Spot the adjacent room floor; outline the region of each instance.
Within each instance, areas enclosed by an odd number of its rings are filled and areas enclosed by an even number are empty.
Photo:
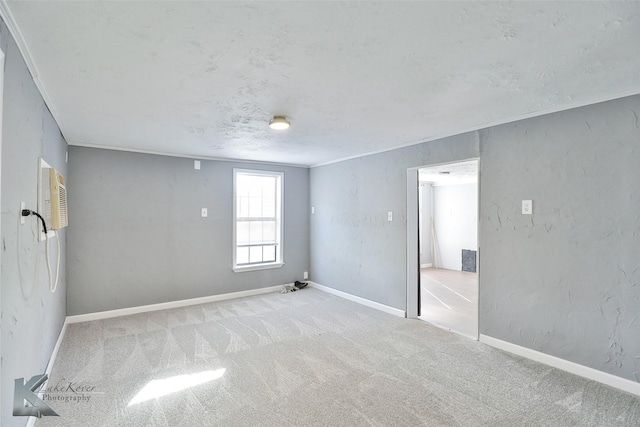
[[[421,273],[421,319],[439,326],[476,339],[478,338],[478,286],[477,273],[433,268],[422,268]]]
[[[310,288],[293,293],[273,293],[233,300],[69,325],[51,374],[48,396],[42,397],[60,416],[37,419],[36,426],[393,426],[585,426],[640,425],[640,398],[504,352],[420,321],[401,318]]]

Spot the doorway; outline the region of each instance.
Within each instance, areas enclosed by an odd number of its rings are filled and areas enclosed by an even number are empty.
[[[418,249],[419,257],[418,292],[418,310],[419,318],[442,328],[476,339],[478,338],[478,239],[478,158],[461,162],[419,168],[417,173],[418,187]]]

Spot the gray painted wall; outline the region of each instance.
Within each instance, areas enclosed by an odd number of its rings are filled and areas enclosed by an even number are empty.
[[[22,377],[27,379],[44,371],[62,327],[66,313],[65,230],[60,231],[62,253],[60,283],[55,294],[50,293],[44,253],[44,243],[37,243],[37,232],[39,225],[34,217],[28,217],[26,225],[19,225],[20,202],[24,201],[29,209],[37,210],[37,177],[38,159],[40,155],[67,178],[67,170],[65,159],[66,143],[33,82],[20,53],[4,23],[0,23],[0,44],[6,56],[5,63],[3,106],[1,199],[2,266],[1,279],[1,324],[2,328],[1,401],[1,426],[24,426],[27,421],[27,417],[13,417],[12,412],[14,389],[14,379]],[[52,260],[56,255],[55,242],[51,242]]]
[[[249,290],[294,282],[309,270],[309,169],[213,161],[201,161],[201,170],[195,170],[192,159],[113,151],[70,146],[70,181],[74,191],[69,193],[69,209],[74,215],[68,231],[68,314],[72,315]],[[284,267],[277,269],[237,273],[232,272],[232,183],[234,167],[252,169],[284,171]],[[200,210],[208,207],[209,216],[201,219]]]
[[[412,167],[480,156],[480,333],[636,381],[640,381],[640,258],[640,127],[640,96],[636,96],[509,124],[407,148],[315,168],[311,172],[311,205],[317,207],[311,221],[311,278],[324,285],[401,309],[405,309],[406,269],[406,169]],[[521,216],[521,199],[534,200],[534,215]],[[386,211],[394,210],[395,222],[386,223]]]
[[[311,280],[336,289],[399,309],[406,309],[406,189],[408,168],[475,158],[479,156],[479,141],[477,132],[473,132],[440,140],[315,168],[311,169],[311,205],[315,207],[315,214],[311,216]],[[387,211],[394,211],[394,222],[387,222]]]
[[[640,381],[640,129],[640,95],[496,127],[481,132],[480,311],[480,329],[481,333],[629,379]],[[533,216],[521,215],[522,199],[533,199]]]

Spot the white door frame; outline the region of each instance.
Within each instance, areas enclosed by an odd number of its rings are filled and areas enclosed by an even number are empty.
[[[418,318],[418,307],[419,277],[420,271],[419,248],[419,227],[418,222],[419,218],[418,203],[418,173],[419,167],[407,169],[407,289],[406,293],[407,297],[407,303],[406,308],[407,318]]]
[[[480,210],[480,158],[477,157],[453,161],[421,166],[407,169],[407,282],[406,286],[407,304],[406,308],[407,318],[418,318],[418,308],[419,304],[418,293],[420,269],[419,258],[419,244],[418,237],[419,233],[418,188],[418,173],[419,169],[474,160],[478,160],[478,226],[477,230],[478,236],[478,248],[476,261],[476,265],[478,276],[478,289],[480,285],[480,240],[479,228]],[[478,317],[480,312],[479,306],[480,300],[478,295]],[[478,320],[478,331],[479,329],[479,318]]]
[[[3,51],[0,46],[0,208],[2,205],[1,184],[2,180],[2,138],[3,98],[4,76],[4,70],[5,56]],[[2,251],[0,251],[0,308],[2,303],[1,297],[2,281]],[[0,231],[2,230],[1,215],[0,216]],[[0,383],[2,383],[2,376],[0,371]],[[2,354],[1,342],[0,344],[0,354]],[[0,322],[2,322],[1,318]]]

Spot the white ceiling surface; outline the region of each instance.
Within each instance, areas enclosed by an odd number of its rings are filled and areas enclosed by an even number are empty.
[[[463,162],[433,166],[419,169],[419,181],[432,184],[437,186],[444,185],[474,184],[478,182],[479,165],[477,160],[472,160]]]
[[[268,1],[249,2],[9,1],[3,8],[22,34],[35,77],[69,144],[74,144],[208,158],[230,158],[307,165],[313,165],[410,144],[522,118],[629,95],[640,93],[640,2],[290,2]],[[274,132],[266,126],[273,115],[287,115],[293,126],[287,131]]]

